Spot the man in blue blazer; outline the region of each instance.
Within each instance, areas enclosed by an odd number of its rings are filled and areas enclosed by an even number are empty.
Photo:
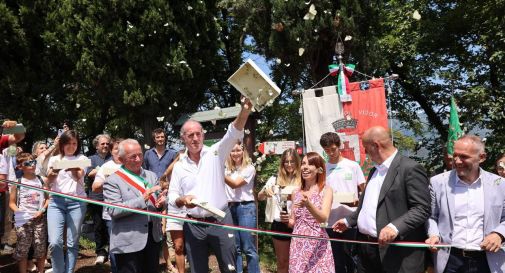
[[[477,136],[466,135],[455,141],[453,159],[454,169],[431,178],[431,185],[430,189],[431,197],[432,214],[428,221],[428,238],[425,242],[432,245],[440,243],[451,244],[451,248],[433,249],[434,263],[437,273],[450,272],[466,273],[475,272],[483,273],[490,272],[505,272],[505,253],[502,248],[505,232],[505,179],[481,169],[480,165],[486,158],[484,143]]]

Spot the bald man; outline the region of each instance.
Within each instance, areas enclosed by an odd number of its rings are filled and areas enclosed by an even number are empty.
[[[501,247],[505,240],[505,179],[484,170],[479,166],[486,160],[485,146],[479,137],[472,135],[465,135],[458,139],[454,145],[453,163],[454,170],[440,174],[431,178],[432,214],[428,223],[428,233],[430,237],[426,242],[433,245],[441,242],[452,245],[452,248],[433,249],[436,273],[448,272],[468,273],[473,272],[485,273],[490,272],[505,272],[505,252]]]
[[[357,272],[380,272],[395,273],[400,272],[409,273],[424,272],[425,249],[419,248],[407,248],[388,245],[394,241],[408,241],[423,242],[427,237],[425,229],[425,224],[430,215],[430,204],[429,181],[425,169],[418,163],[399,154],[392,142],[388,130],[382,127],[373,127],[364,132],[362,141],[367,154],[376,165],[370,171],[364,192],[360,198],[357,210],[349,216],[338,221],[333,225],[333,229],[338,232],[342,232],[351,227],[358,226],[358,232],[357,239],[379,243],[379,245],[364,244],[357,247],[361,266]]]

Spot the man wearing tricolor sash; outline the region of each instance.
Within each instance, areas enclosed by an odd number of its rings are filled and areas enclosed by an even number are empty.
[[[229,126],[226,134],[219,142],[209,147],[203,147],[204,134],[201,124],[193,119],[185,122],[181,129],[181,137],[185,144],[187,149],[175,165],[172,174],[169,191],[168,201],[170,205],[188,208],[188,217],[197,220],[232,225],[233,221],[228,206],[224,178],[224,167],[225,161],[236,143],[244,137],[244,126],[250,113],[252,106],[249,100],[245,99],[242,104],[242,109],[234,121]],[[220,272],[236,272],[236,251],[234,233],[235,232],[217,227],[190,223],[186,222],[183,227],[185,240],[185,245],[192,273],[208,273],[208,263],[209,245],[217,256]],[[224,218],[219,217],[208,211],[194,206],[196,200],[207,205],[225,212]]]
[[[162,238],[161,227],[161,218],[153,217],[116,208],[107,208],[108,212],[111,216],[112,230],[110,238],[110,252],[115,254],[117,267],[119,273],[141,272],[146,273],[159,272],[159,258],[160,242]],[[157,193],[160,189],[156,174],[142,168],[143,160],[143,155],[140,144],[136,140],[126,139],[119,144],[119,159],[122,165],[118,171],[108,177],[103,187],[105,202],[132,208],[150,211],[156,211],[164,203],[164,198],[157,198]]]

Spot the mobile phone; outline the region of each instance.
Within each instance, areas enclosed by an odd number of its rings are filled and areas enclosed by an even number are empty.
[[[58,132],[57,137],[59,137],[63,134],[64,130],[65,129],[58,129]]]

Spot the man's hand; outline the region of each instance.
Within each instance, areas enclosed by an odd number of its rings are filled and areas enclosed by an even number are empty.
[[[156,201],[155,207],[156,206],[158,208],[162,207],[166,202],[167,196],[167,190],[163,190]]]
[[[492,232],[486,236],[480,245],[481,248],[486,251],[493,252],[498,252],[501,248],[502,243],[502,239],[500,235],[496,232]]]
[[[348,228],[348,226],[346,224],[344,218],[340,219],[332,226],[332,229],[336,232],[341,233],[347,230]]]
[[[240,98],[241,104],[243,109],[250,111],[252,111],[253,106],[250,100],[250,99],[247,98],[243,96],[241,96],[241,100]]]
[[[434,253],[438,251],[438,248],[435,247],[436,244],[440,243],[440,237],[438,236],[432,236],[425,240],[425,243],[430,245],[430,246],[429,250]]]
[[[177,199],[176,201],[176,205],[179,207],[185,206],[185,207],[189,208],[193,208],[197,205],[192,204],[191,202],[194,198],[195,200],[195,196],[191,195],[185,195],[187,196],[182,196]]]
[[[392,242],[397,236],[398,235],[396,231],[392,228],[388,226],[386,226],[380,231],[378,239],[379,246],[383,246],[388,243]]]
[[[2,127],[5,128],[11,128],[16,126],[17,124],[17,122],[15,121],[9,120],[7,120],[3,122]]]
[[[146,202],[148,201],[150,196],[151,196],[151,194],[161,189],[162,188],[158,185],[155,186],[151,188],[145,190],[147,191],[144,192],[143,197]]]

